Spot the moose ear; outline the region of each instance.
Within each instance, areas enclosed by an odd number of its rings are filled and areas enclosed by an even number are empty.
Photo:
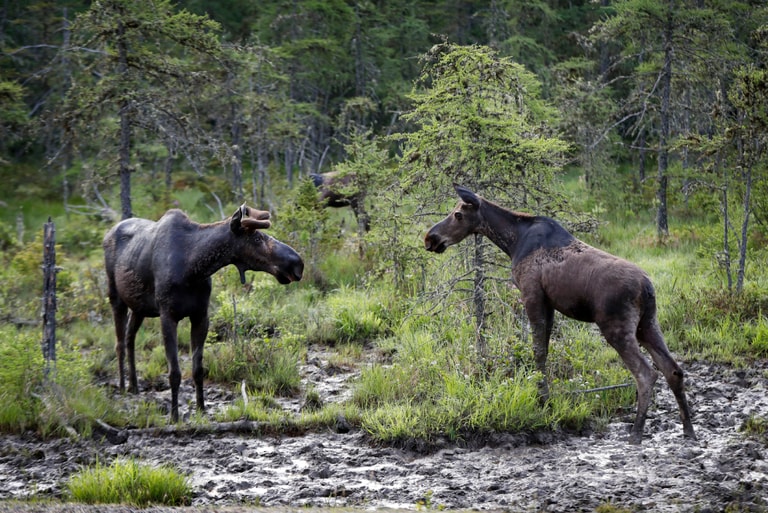
[[[230,228],[233,233],[239,233],[242,228],[242,221],[243,217],[247,214],[247,208],[244,204],[236,210],[232,216],[230,223]]]
[[[265,229],[271,227],[270,214],[268,211],[259,210],[247,207],[245,203],[234,213],[231,222],[231,230],[238,235],[242,230],[253,231],[259,229]]]
[[[473,207],[478,208],[480,203],[480,198],[473,192],[466,188],[454,183],[454,188],[462,201],[473,206]]]

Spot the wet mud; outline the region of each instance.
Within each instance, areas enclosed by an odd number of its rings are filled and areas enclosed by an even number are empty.
[[[105,438],[40,441],[31,436],[6,436],[0,439],[0,512],[8,499],[61,498],[68,476],[94,461],[108,462],[118,456],[135,457],[147,462],[171,464],[189,475],[194,491],[194,508],[226,507],[357,507],[365,509],[459,509],[562,512],[593,511],[604,503],[634,511],[674,512],[685,511],[768,511],[768,451],[765,443],[745,436],[740,430],[750,416],[768,417],[768,361],[746,370],[702,363],[686,364],[688,393],[698,440],[684,440],[674,397],[660,378],[641,447],[626,444],[631,418],[616,419],[605,430],[585,436],[557,434],[519,435],[499,434],[469,443],[444,443],[425,451],[423,447],[399,448],[375,445],[360,431],[332,430],[293,437],[258,436],[245,434],[183,435],[130,434],[123,443],[111,443]],[[347,379],[355,374],[330,367],[322,354],[311,357],[304,370],[307,381],[327,400],[342,400],[347,392]],[[182,392],[190,399],[194,395],[188,382]],[[298,408],[298,403],[286,402],[286,409]],[[207,396],[217,396],[208,387]]]

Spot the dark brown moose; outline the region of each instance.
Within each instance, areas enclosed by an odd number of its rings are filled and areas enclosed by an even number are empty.
[[[696,439],[684,390],[683,371],[668,351],[656,317],[656,300],[653,286],[647,274],[634,264],[590,246],[577,239],[554,220],[545,217],[513,212],[495,204],[458,185],[453,185],[461,200],[449,215],[430,229],[425,238],[426,250],[439,253],[471,234],[481,234],[487,237],[512,259],[512,278],[520,291],[533,334],[534,355],[537,368],[546,377],[539,385],[542,400],[547,400],[546,363],[555,310],[579,321],[596,323],[606,340],[618,353],[633,375],[637,386],[637,410],[629,441],[635,444],[641,443],[645,421],[657,377],[657,373],[640,351],[641,346],[645,348],[665,377],[678,403],[685,437]]]
[[[359,225],[366,231],[370,231],[370,220],[365,208],[365,195],[360,191],[350,193],[348,190],[355,189],[356,177],[354,173],[348,173],[341,175],[337,172],[327,172],[320,174],[310,174],[313,183],[320,193],[320,199],[327,206],[333,208],[338,208],[350,206],[354,213]]]
[[[156,222],[138,218],[131,218],[121,221],[106,234],[103,241],[109,298],[113,313],[117,340],[116,351],[118,357],[120,389],[125,390],[124,364],[126,347],[130,374],[129,392],[138,393],[134,348],[136,335],[145,317],[160,317],[172,395],[171,421],[178,422],[178,397],[181,375],[178,358],[177,323],[184,318],[190,318],[193,374],[198,409],[204,411],[203,380],[203,348],[209,325],[208,310],[212,285],[211,276],[218,270],[230,264],[236,266],[240,274],[241,282],[245,284],[245,270],[270,272],[282,285],[300,280],[303,272],[303,260],[291,247],[259,231],[270,226],[269,213],[249,208],[244,204],[227,220],[210,224],[199,224],[192,221],[181,210],[171,209]]]

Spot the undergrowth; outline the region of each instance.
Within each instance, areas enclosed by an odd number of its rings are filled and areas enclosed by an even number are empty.
[[[107,390],[93,383],[86,361],[77,347],[61,346],[57,349],[57,359],[53,362],[44,362],[39,340],[30,331],[21,331],[4,326],[0,331],[0,380],[4,384],[0,394],[0,431],[15,433],[33,430],[43,437],[81,435],[89,436],[96,418],[120,427],[126,423],[116,404],[108,395]]]
[[[488,319],[482,332],[475,331],[469,280],[453,281],[470,258],[462,245],[440,256],[419,255],[417,267],[390,272],[371,260],[375,247],[362,257],[355,237],[345,241],[332,216],[322,228],[328,243],[306,239],[313,265],[312,278],[284,287],[266,273],[248,273],[246,287],[241,286],[238,272],[230,267],[214,275],[210,325],[204,359],[208,382],[232,389],[235,400],[213,416],[217,421],[247,419],[270,425],[275,433],[333,427],[342,419],[380,441],[459,439],[484,433],[547,430],[578,431],[602,426],[617,412],[633,408],[635,392],[631,375],[594,327],[557,316],[547,364],[551,395],[546,405],[538,401],[530,334],[518,290],[509,283],[508,259],[502,254],[487,283]],[[156,405],[143,402],[142,396],[115,395],[106,383],[116,384],[115,338],[97,240],[101,225],[85,229],[71,223],[62,235],[58,333],[60,352],[55,371],[46,379],[39,340],[39,300],[41,245],[36,236],[20,242],[7,233],[2,236],[0,277],[7,286],[0,293],[0,308],[8,324],[0,329],[0,431],[16,433],[32,430],[43,436],[88,435],[96,418],[117,426],[150,426],[166,422]],[[703,360],[739,366],[768,356],[768,301],[764,292],[768,278],[768,251],[752,249],[747,285],[741,295],[728,291],[717,254],[719,231],[711,222],[688,215],[684,222],[672,223],[671,235],[661,242],[656,235],[650,210],[631,216],[609,204],[593,200],[582,205],[601,218],[596,232],[578,235],[589,243],[635,262],[648,273],[655,285],[660,326],[678,361]],[[326,405],[301,383],[300,368],[313,344],[332,354],[326,365],[360,370],[348,401]],[[158,321],[148,318],[136,338],[138,374],[143,386],[160,389],[167,384],[167,367]],[[179,326],[179,344],[184,379],[190,379],[188,323]],[[298,414],[287,413],[277,401],[284,397],[304,397],[307,407]],[[478,335],[484,340],[485,351],[478,351]],[[378,355],[372,363],[364,358],[372,352]]]
[[[412,439],[430,440],[443,437],[454,440],[483,433],[500,432],[527,432],[547,430],[581,431],[634,401],[634,391],[607,394],[588,393],[590,389],[628,380],[628,373],[591,332],[564,330],[566,341],[558,340],[550,358],[551,398],[543,406],[539,400],[537,384],[541,377],[534,369],[531,355],[519,350],[517,366],[513,367],[476,357],[472,334],[468,326],[457,326],[453,332],[438,334],[418,328],[419,322],[405,324],[384,346],[398,345],[392,364],[364,369],[351,400],[362,409],[362,427],[376,440],[391,442],[401,442]],[[512,353],[493,344],[511,345],[507,340],[490,340],[492,353]],[[439,326],[451,326],[449,319],[439,319]],[[445,342],[445,338],[460,338],[464,343]]]

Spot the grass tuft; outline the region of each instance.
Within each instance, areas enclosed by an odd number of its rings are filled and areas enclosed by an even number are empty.
[[[205,358],[209,379],[221,383],[236,384],[244,381],[247,387],[282,395],[292,395],[300,390],[300,376],[298,366],[300,355],[298,347],[284,338],[258,338],[236,344],[224,342],[209,345]]]
[[[739,429],[744,435],[759,441],[764,445],[768,446],[768,418],[764,417],[759,417],[753,415],[747,418]]]
[[[157,467],[141,463],[133,459],[116,459],[109,466],[98,463],[92,467],[84,469],[72,476],[67,486],[70,500],[88,504],[127,504],[139,507],[151,505],[181,506],[190,504],[192,491],[188,479],[170,466],[165,465]]]

